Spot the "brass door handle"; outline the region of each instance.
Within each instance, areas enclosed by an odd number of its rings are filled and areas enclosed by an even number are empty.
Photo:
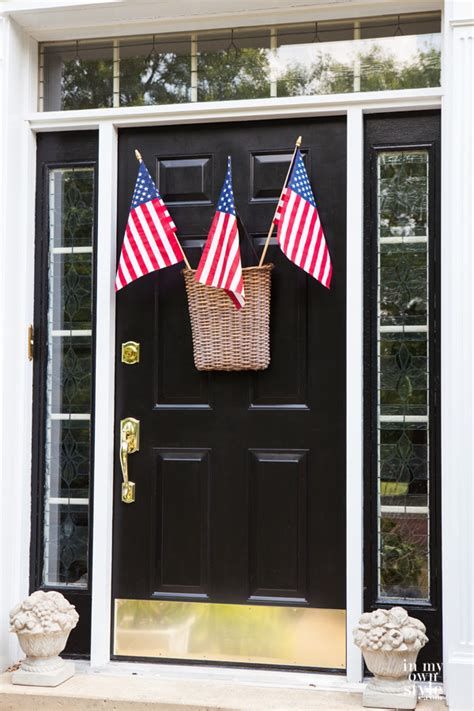
[[[133,453],[139,451],[139,443],[140,421],[134,418],[128,417],[120,421],[120,461],[123,479],[121,493],[122,502],[127,503],[133,503],[135,500],[135,483],[129,480],[128,469],[128,455]]]

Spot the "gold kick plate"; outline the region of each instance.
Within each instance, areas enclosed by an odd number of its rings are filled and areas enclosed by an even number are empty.
[[[120,421],[120,460],[123,478],[121,490],[121,496],[122,502],[129,504],[135,502],[135,483],[129,480],[128,467],[128,455],[139,451],[139,445],[140,423],[136,418],[128,417]]]
[[[139,363],[140,359],[140,343],[132,341],[128,341],[121,344],[121,357],[122,363],[126,364],[131,365]]]

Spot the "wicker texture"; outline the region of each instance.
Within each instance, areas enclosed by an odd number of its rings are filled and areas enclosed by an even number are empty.
[[[262,370],[268,367],[270,360],[270,341],[269,332],[271,277],[272,263],[261,266],[242,269],[245,292],[245,305],[241,310],[237,310],[224,290],[203,285],[195,280],[195,271],[188,269],[183,270],[190,315],[195,365],[198,370],[238,371],[245,370]]]

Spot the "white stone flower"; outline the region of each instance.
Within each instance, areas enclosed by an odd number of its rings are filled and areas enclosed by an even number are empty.
[[[406,624],[408,620],[408,613],[404,608],[400,607],[393,607],[388,614],[390,624],[395,626],[400,627]]]
[[[362,649],[402,652],[418,650],[425,645],[428,640],[425,634],[426,629],[422,622],[408,616],[407,611],[400,607],[395,607],[388,611],[380,609],[370,613],[365,613],[361,616],[358,626],[353,630],[354,643]]]
[[[10,630],[19,634],[25,633],[38,634],[64,632],[69,631],[75,627],[79,618],[74,606],[69,603],[61,593],[53,591],[48,592],[36,591],[20,604],[14,607],[10,613]]]
[[[371,623],[372,627],[377,627],[385,625],[388,621],[388,617],[387,612],[381,609],[378,609],[371,614]]]

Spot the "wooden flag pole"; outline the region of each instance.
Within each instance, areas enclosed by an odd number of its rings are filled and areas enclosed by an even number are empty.
[[[143,161],[141,154],[138,150],[139,149],[135,149],[135,156],[139,163],[142,163]],[[191,266],[181,246],[183,254],[184,261],[188,269],[191,270]]]
[[[286,187],[293,165],[295,159],[296,153],[302,142],[302,138],[300,135],[295,142],[295,146],[290,164],[282,189],[280,196],[278,200],[272,220],[271,225],[268,232],[263,251],[258,265],[260,268],[263,264],[273,232],[274,228],[274,220],[282,198],[283,193]]]

